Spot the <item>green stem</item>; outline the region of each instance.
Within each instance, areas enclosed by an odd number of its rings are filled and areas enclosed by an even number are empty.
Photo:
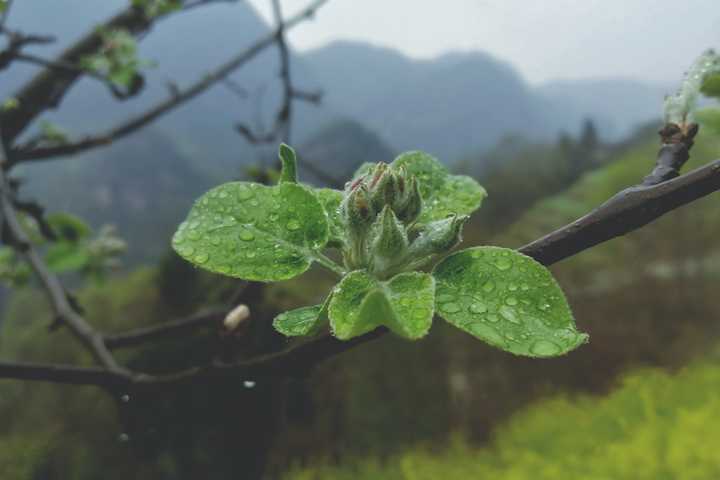
[[[342,277],[346,274],[345,270],[339,265],[335,262],[321,253],[318,252],[314,254],[315,260],[320,264],[325,267]]]

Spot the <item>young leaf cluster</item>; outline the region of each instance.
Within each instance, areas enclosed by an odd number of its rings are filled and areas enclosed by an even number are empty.
[[[54,234],[55,238],[49,239],[41,233],[36,222],[27,216],[21,217],[22,226],[34,245],[42,247],[46,263],[51,271],[58,273],[78,273],[96,280],[102,279],[108,270],[119,266],[118,258],[126,249],[126,243],[116,235],[112,227],[104,226],[94,235],[92,229],[80,219],[72,215],[64,213],[54,213],[46,217],[47,225]],[[30,268],[18,258],[12,247],[1,247],[0,252],[0,280],[12,286],[23,286],[30,278]]]
[[[137,44],[135,38],[127,30],[118,29],[101,32],[103,43],[101,50],[97,53],[83,57],[80,62],[81,67],[105,78],[116,86],[131,90],[135,90],[142,81],[140,70],[153,64],[151,62],[140,60],[137,54]]]
[[[328,328],[339,340],[348,340],[383,326],[405,339],[420,339],[428,333],[435,313],[458,328],[491,345],[520,356],[546,357],[564,354],[588,340],[586,335],[578,332],[566,298],[548,270],[538,262],[511,249],[484,246],[465,249],[448,255],[461,241],[463,226],[472,212],[479,208],[487,192],[470,177],[452,175],[437,159],[420,151],[405,152],[391,163],[364,164],[342,191],[299,184],[295,152],[283,143],[278,153],[283,167],[277,185],[269,186],[251,182],[233,182],[218,186],[199,198],[173,237],[173,248],[186,260],[211,271],[247,280],[280,281],[302,274],[314,261],[340,275],[340,280],[320,305],[306,306],[280,314],[274,321],[275,329],[288,337],[314,335]],[[440,259],[431,271],[427,268]]]

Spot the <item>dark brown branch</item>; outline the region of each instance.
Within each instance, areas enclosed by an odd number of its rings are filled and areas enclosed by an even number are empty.
[[[32,244],[20,223],[14,202],[15,194],[8,181],[5,172],[6,160],[2,146],[0,144],[0,206],[3,222],[4,241],[12,246],[22,258],[26,261],[38,278],[43,287],[57,319],[69,327],[74,335],[91,353],[97,361],[107,369],[117,372],[124,372],[104,345],[102,336],[90,326],[70,302],[67,294],[59,280],[50,270],[45,263],[40,254]]]
[[[2,141],[9,146],[16,137],[39,115],[49,109],[57,107],[67,91],[83,73],[82,72],[53,69],[46,69],[37,75],[12,96],[18,100],[20,108],[0,112],[0,126],[3,132]],[[130,7],[101,24],[101,28],[95,28],[60,54],[56,59],[56,63],[70,64],[74,65],[79,63],[82,58],[99,50],[103,43],[102,31],[121,29],[127,30],[132,34],[138,34],[148,29],[152,22],[145,15],[142,9]]]
[[[107,145],[142,128],[156,119],[205,91],[216,83],[224,79],[231,73],[252,59],[264,49],[274,43],[277,35],[277,31],[273,31],[216,69],[208,73],[200,80],[186,89],[180,90],[174,95],[150,108],[140,115],[132,117],[123,123],[102,134],[89,136],[74,143],[55,146],[13,150],[11,156],[13,164],[25,161],[31,161],[44,160],[59,156],[76,154],[100,146]],[[286,30],[292,28],[306,19],[312,17],[315,11],[329,0],[315,0],[302,11],[284,23],[282,28]],[[0,116],[0,125],[2,125],[2,116]]]
[[[92,367],[79,367],[67,365],[12,362],[0,361],[0,379],[10,379],[48,382],[75,385],[86,385],[97,386],[111,389],[117,389],[131,384],[131,377],[123,373],[110,371],[104,368]]]
[[[164,340],[184,335],[199,328],[208,327],[219,327],[226,315],[227,309],[215,309],[204,311],[183,319],[162,324],[139,329],[134,331],[116,334],[104,335],[105,345],[111,349],[130,347],[157,340]]]

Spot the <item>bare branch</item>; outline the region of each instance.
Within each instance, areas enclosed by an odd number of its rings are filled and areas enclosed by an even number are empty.
[[[96,367],[79,367],[67,365],[12,362],[0,361],[0,379],[9,379],[37,381],[76,385],[88,385],[104,387],[110,389],[115,389],[131,383],[131,377],[123,373]]]
[[[49,269],[39,253],[32,244],[19,221],[14,201],[14,192],[7,179],[4,168],[6,164],[4,150],[0,144],[0,205],[5,236],[4,241],[12,246],[29,265],[40,281],[50,302],[57,319],[69,327],[75,336],[92,354],[99,363],[110,370],[118,372],[125,371],[115,361],[110,352],[105,346],[101,335],[93,329],[77,311],[70,302],[66,292],[59,280]]]
[[[277,30],[267,35],[216,69],[206,74],[203,78],[186,89],[178,90],[176,94],[150,108],[143,113],[133,117],[103,134],[89,136],[76,142],[57,146],[33,148],[21,148],[11,150],[11,160],[13,164],[25,161],[31,161],[44,160],[59,156],[76,154],[100,146],[107,145],[142,128],[161,116],[200,94],[252,59],[264,49],[274,43],[277,36]],[[313,16],[315,11],[329,0],[315,0],[302,11],[284,23],[282,28],[286,30],[295,26],[304,20]],[[0,126],[3,118],[0,114]]]
[[[65,94],[80,77],[88,72],[62,71],[50,68],[39,73],[12,96],[18,100],[19,108],[0,112],[0,126],[3,132],[2,142],[9,146],[30,124],[38,116],[46,110],[56,108],[60,103]],[[102,31],[117,30],[126,30],[137,37],[148,32],[154,23],[172,14],[170,12],[148,19],[144,9],[130,6],[91,30],[81,38],[66,49],[55,59],[54,63],[75,65],[84,57],[94,53],[102,47],[103,41]],[[188,2],[185,6],[192,8],[227,0],[197,0]]]
[[[275,116],[273,127],[270,131],[257,133],[245,124],[236,124],[236,131],[242,135],[249,142],[254,144],[271,143],[279,140],[287,143],[291,143],[291,137],[293,106],[295,100],[304,101],[316,105],[320,103],[322,96],[322,92],[306,92],[295,89],[292,81],[289,50],[285,34],[287,27],[283,20],[280,0],[271,0],[274,18],[276,25],[275,42],[278,48],[280,63],[280,69],[279,76],[281,80],[283,89],[282,102]]]
[[[209,310],[197,313],[189,317],[179,320],[139,329],[134,331],[104,336],[104,342],[107,347],[111,349],[130,347],[157,340],[164,340],[184,335],[197,329],[207,327],[220,327],[228,309],[207,309]]]

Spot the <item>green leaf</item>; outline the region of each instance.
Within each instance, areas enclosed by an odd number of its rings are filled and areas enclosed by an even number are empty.
[[[335,336],[342,340],[347,340],[368,332],[383,324],[397,334],[409,339],[417,339],[423,337],[429,330],[433,318],[434,281],[429,274],[418,272],[403,273],[386,282],[380,282],[364,271],[355,271],[348,274],[335,288],[329,308],[330,325]]]
[[[513,250],[497,247],[477,247],[460,251],[446,258],[435,267],[433,274],[437,282],[436,308],[439,315],[452,324],[489,344],[514,354],[535,357],[549,357],[561,355],[576,348],[587,341],[588,336],[576,330],[572,314],[562,291],[548,269],[531,258]]]
[[[282,142],[279,147],[279,158],[281,161],[281,172],[279,182],[282,183],[298,183],[297,160],[295,151],[289,146]]]
[[[409,272],[397,275],[387,282],[383,283],[383,290],[390,307],[392,314],[385,324],[394,332],[408,339],[419,339],[427,334],[431,326],[434,313],[435,285],[435,280],[430,274],[422,272]]]
[[[695,116],[700,123],[704,126],[712,130],[717,133],[720,133],[720,109],[716,108],[706,108],[696,112]]]
[[[328,222],[325,212],[314,194],[302,185],[286,183],[271,187],[249,182],[231,182],[212,189],[196,201],[187,218],[179,227],[173,238],[173,248],[185,259],[207,270],[243,279],[261,281],[273,281],[289,279],[306,271],[317,254],[328,240]]]
[[[329,243],[333,246],[341,246],[344,242],[344,228],[339,209],[343,199],[343,193],[337,190],[326,188],[318,188],[313,190],[324,209],[327,215],[329,227]]]
[[[720,73],[716,74],[711,74],[704,80],[701,88],[701,92],[706,96],[720,98]]]
[[[380,319],[384,314],[382,302],[378,302],[377,295],[369,295],[373,293],[379,293],[377,281],[366,272],[359,270],[348,273],[335,288],[329,306],[329,313],[331,329],[338,339],[345,340],[367,333],[380,325]]]
[[[470,177],[459,175],[451,175],[445,167],[437,159],[426,153],[418,151],[411,151],[402,154],[394,160],[391,166],[396,169],[402,166],[418,180],[423,201],[423,210],[418,221],[421,224],[444,218],[453,213],[460,215],[469,214],[479,208],[483,200],[487,195],[486,190]]]
[[[54,232],[63,240],[69,242],[77,242],[89,236],[92,232],[91,228],[80,218],[71,214],[60,212],[56,212],[47,216],[46,220]]]
[[[90,256],[87,250],[73,243],[60,242],[49,247],[45,256],[45,260],[51,271],[58,273],[80,270],[87,266],[90,260]]]
[[[303,307],[282,313],[276,317],[273,322],[273,327],[280,333],[288,337],[299,336],[306,336],[316,334],[328,319],[328,309],[330,298],[329,296],[323,304]]]

